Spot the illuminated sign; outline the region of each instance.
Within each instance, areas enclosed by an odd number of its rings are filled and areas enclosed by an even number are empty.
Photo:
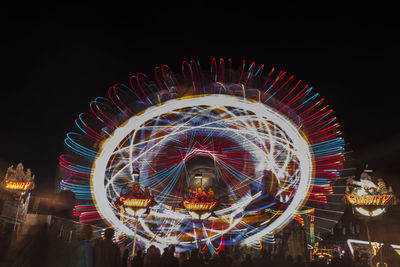
[[[362,206],[371,206],[369,205],[378,206],[385,206],[389,202],[392,197],[391,195],[360,195],[362,196],[351,194],[347,194],[346,197],[348,201],[351,205]]]
[[[194,203],[186,200],[182,202],[184,203],[183,204],[186,209],[192,211],[210,211],[216,206],[217,202],[200,202]]]
[[[137,208],[145,208],[150,204],[151,200],[152,199],[146,199],[128,198],[122,197],[121,196],[120,201],[123,205],[123,206]]]
[[[14,190],[18,190],[25,191],[29,189],[32,185],[34,183],[30,182],[18,182],[5,180],[5,188],[7,189]]]

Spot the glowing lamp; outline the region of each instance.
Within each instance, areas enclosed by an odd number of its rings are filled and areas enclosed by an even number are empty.
[[[200,187],[204,186],[202,185],[202,181],[203,177],[202,174],[195,174],[194,178],[196,179],[200,179]]]
[[[134,181],[138,181],[140,173],[137,171],[132,171],[131,173],[131,177],[132,177]]]

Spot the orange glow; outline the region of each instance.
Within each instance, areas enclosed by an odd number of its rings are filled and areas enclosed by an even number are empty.
[[[353,205],[366,205],[383,206],[387,204],[392,197],[391,195],[365,195],[359,196],[351,194],[347,194],[346,197],[349,203]]]
[[[329,256],[327,257],[332,258],[334,257],[330,254],[325,252],[318,252],[313,255],[320,256]]]
[[[298,222],[304,227],[304,222],[303,218],[299,215],[298,214],[294,216],[294,219]]]
[[[151,200],[152,199],[143,199],[129,198],[121,197],[120,200],[122,202],[123,206],[132,207],[139,208],[137,207],[144,208],[145,208],[150,204]]]
[[[6,185],[6,189],[17,190],[21,190],[25,191],[29,189],[33,183],[31,182],[19,182],[9,181],[5,180]]]
[[[192,211],[210,211],[216,206],[217,202],[202,202],[194,203],[186,200],[182,202],[184,203],[183,204],[186,209]]]

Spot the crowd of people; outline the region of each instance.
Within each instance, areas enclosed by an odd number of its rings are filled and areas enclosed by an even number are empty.
[[[154,197],[151,192],[148,186],[146,186],[144,190],[142,190],[140,185],[139,182],[134,182],[131,187],[126,184],[122,187],[120,195],[122,197],[130,198],[129,197],[140,199],[146,199],[152,198]]]
[[[138,248],[134,257],[130,257],[130,251],[128,248],[128,243],[123,241],[118,245],[113,242],[114,230],[109,228],[105,230],[104,238],[99,238],[91,242],[92,233],[90,225],[84,225],[79,233],[78,238],[80,243],[74,255],[76,259],[76,267],[181,267],[201,267],[205,266],[212,267],[249,267],[253,266],[262,267],[274,266],[285,267],[314,267],[329,266],[360,267],[369,266],[365,257],[358,257],[354,260],[348,255],[341,258],[336,254],[329,262],[324,258],[318,258],[308,264],[303,257],[299,255],[296,257],[281,255],[271,255],[267,250],[255,251],[251,253],[242,247],[236,247],[229,252],[220,251],[211,255],[208,250],[200,252],[196,249],[191,251],[186,251],[179,253],[175,253],[175,246],[171,246],[164,248],[162,252],[156,246],[152,245],[146,250]]]
[[[114,230],[110,228],[106,229],[103,237],[93,239],[93,231],[91,225],[83,225],[79,231],[76,239],[69,242],[61,242],[56,236],[51,236],[46,225],[37,227],[34,235],[22,241],[18,247],[7,251],[7,247],[3,247],[4,262],[0,257],[0,266],[15,267],[88,267],[211,267],[267,267],[271,266],[288,267],[313,267],[330,266],[359,267],[368,266],[366,257],[357,256],[354,260],[349,254],[341,258],[336,255],[328,263],[325,258],[316,258],[313,262],[308,262],[301,256],[294,257],[282,254],[270,254],[267,249],[257,250],[239,246],[231,247],[225,251],[221,250],[212,255],[207,249],[199,253],[198,249],[176,253],[174,246],[165,247],[162,251],[153,245],[146,249],[137,248],[133,258],[127,241],[123,241],[118,244],[113,242]]]
[[[187,198],[186,200],[193,203],[206,202],[211,202],[216,200],[216,198],[214,192],[212,188],[209,188],[208,191],[204,190],[204,188],[202,187],[198,187],[197,189],[193,190],[189,189],[188,193],[189,193]]]

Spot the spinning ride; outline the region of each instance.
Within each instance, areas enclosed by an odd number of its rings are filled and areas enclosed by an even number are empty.
[[[353,185],[352,191],[348,186],[346,190],[345,202],[353,208],[353,211],[355,211],[359,214],[369,217],[373,217],[378,216],[385,212],[388,207],[396,203],[396,199],[392,191],[391,186],[387,187],[385,183],[382,178],[377,178],[377,185],[372,181],[372,177],[368,174],[373,171],[367,169],[363,171],[360,177],[360,181],[353,180],[353,178],[348,179],[349,184]]]
[[[210,73],[204,75],[197,61],[183,62],[181,75],[178,79],[168,66],[156,67],[154,82],[142,73],[131,77],[129,86],[117,84],[109,89],[109,98],[96,98],[91,104],[91,114],[81,114],[75,122],[81,133],[68,133],[65,142],[71,154],[60,156],[60,164],[64,170],[61,188],[75,191],[79,201],[76,207],[76,213],[83,222],[98,221],[102,219],[122,233],[132,236],[137,229],[137,241],[146,247],[152,244],[160,247],[175,244],[178,249],[190,249],[196,247],[198,243],[205,244],[213,251],[215,244],[231,244],[244,243],[250,245],[273,241],[273,235],[302,212],[303,207],[317,211],[313,220],[324,219],[325,215],[317,210],[329,209],[334,190],[332,186],[343,167],[344,144],[338,124],[330,109],[308,85],[273,69],[264,75],[264,65],[257,69],[254,62],[247,67],[244,62],[239,72],[233,71],[230,59],[226,64],[222,58],[218,63],[213,58]],[[135,186],[146,187],[154,194],[154,201],[145,216],[136,217],[127,203],[135,202],[151,203],[148,197],[141,200],[126,198],[124,191]],[[208,196],[205,200],[198,199],[204,193]],[[197,177],[200,172],[201,178],[200,186]],[[140,172],[140,179],[134,174]]]
[[[213,190],[210,188],[207,194],[202,187],[198,187],[195,191],[189,190],[191,194],[189,199],[185,199],[182,203],[184,207],[189,213],[192,216],[193,222],[198,221],[200,225],[199,243],[199,248],[201,248],[201,241],[203,238],[203,221],[207,219],[212,213],[218,203],[215,197]],[[196,236],[197,238],[197,233]]]
[[[348,239],[348,244],[353,254],[353,248],[351,243],[362,244],[364,245],[369,244],[369,252],[370,256],[369,260],[372,266],[372,258],[376,255],[378,251],[382,252],[383,242],[382,244],[371,241],[369,226],[369,221],[373,218],[385,213],[388,207],[397,204],[397,199],[393,193],[391,186],[388,187],[382,178],[373,179],[370,175],[373,171],[368,168],[368,164],[360,176],[360,180],[357,181],[350,177],[347,181],[353,187],[351,191],[349,186],[347,186],[344,202],[353,208],[353,213],[355,212],[365,218],[364,219],[367,234],[368,242],[364,241]],[[379,261],[377,265],[383,266],[386,264],[383,260],[382,253],[380,253]],[[376,182],[372,181],[376,179]]]
[[[12,164],[7,170],[4,179],[0,184],[0,202],[5,202],[4,209],[3,208],[3,204],[0,205],[0,219],[5,218],[14,217],[14,226],[13,228],[14,232],[17,228],[17,225],[23,220],[26,214],[29,203],[30,197],[30,191],[35,188],[35,175],[33,175],[30,169],[25,170],[23,165],[20,162],[15,168]],[[6,192],[3,194],[2,189]],[[10,199],[11,196],[14,200],[14,201]]]

